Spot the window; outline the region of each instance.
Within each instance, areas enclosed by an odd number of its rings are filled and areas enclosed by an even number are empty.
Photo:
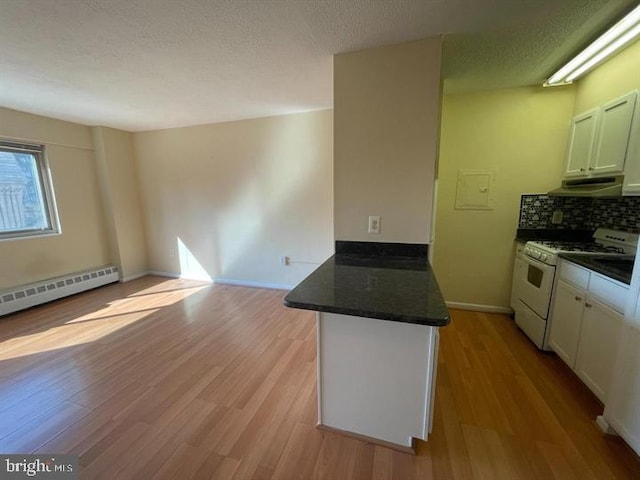
[[[45,156],[44,147],[40,145],[29,145],[10,142],[0,141],[0,239],[16,238],[46,234],[59,233],[59,227],[49,171]]]

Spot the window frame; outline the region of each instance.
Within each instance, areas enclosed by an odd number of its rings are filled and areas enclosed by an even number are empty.
[[[35,159],[37,175],[42,195],[43,210],[48,228],[38,229],[33,228],[9,231],[4,232],[0,230],[0,242],[10,240],[22,239],[46,236],[57,235],[61,234],[61,229],[49,163],[47,157],[45,145],[28,143],[0,138],[0,151],[15,153],[27,153],[33,155]]]

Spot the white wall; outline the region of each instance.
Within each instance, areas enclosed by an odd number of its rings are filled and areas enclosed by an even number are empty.
[[[335,142],[334,176],[335,200],[334,215],[335,239],[342,240],[412,243],[428,243],[430,239],[435,169],[439,137],[441,85],[440,73],[442,39],[438,37],[334,56],[334,96]],[[381,215],[381,234],[367,234],[369,215]]]
[[[140,180],[140,191],[145,219],[149,269],[196,278],[221,278],[247,282],[293,286],[333,253],[332,204],[332,110],[140,133],[134,134],[134,146]],[[293,262],[289,267],[281,265],[280,256],[290,256]]]
[[[508,308],[513,261],[513,241],[519,213],[519,198],[522,193],[543,193],[559,185],[566,160],[566,148],[571,117],[595,107],[640,87],[640,40],[597,68],[572,86],[548,88],[533,87],[444,96],[439,174],[439,187],[434,254],[434,267],[446,300],[450,301]],[[457,169],[495,169],[497,173],[495,186],[496,208],[488,211],[454,210]]]
[[[559,185],[564,162],[570,120],[574,105],[575,87],[552,88],[532,87],[472,93],[445,95],[443,104],[442,131],[440,147],[438,191],[433,266],[446,301],[508,309],[513,265],[514,241],[518,224],[520,198],[523,193],[544,193]],[[493,191],[495,208],[491,210],[455,210],[457,171],[461,170],[493,170],[497,173]]]
[[[112,261],[120,267],[120,278],[125,280],[142,275],[147,272],[146,245],[144,234],[144,225],[138,188],[139,182],[133,148],[132,133],[104,127],[93,127],[92,131],[103,203],[106,215],[106,225],[109,241]]]
[[[574,115],[577,115],[615,99],[635,89],[640,89],[640,39],[626,48],[585,76],[577,81],[576,101]]]
[[[90,128],[85,126],[7,109],[0,108],[0,137],[45,145],[46,152],[50,167],[62,232],[60,235],[0,241],[0,290],[9,288],[111,263],[101,200],[98,185],[98,177]]]

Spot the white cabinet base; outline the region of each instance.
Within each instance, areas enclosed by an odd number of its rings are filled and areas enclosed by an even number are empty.
[[[640,346],[640,329],[633,324],[627,323],[622,328],[612,384],[613,388],[612,393],[607,399],[603,415],[608,424],[627,442],[636,453],[640,455],[640,411],[638,407],[640,403],[640,355],[638,354]],[[629,316],[626,321],[636,318]]]
[[[619,342],[619,332],[624,320],[621,312],[629,297],[629,286],[572,263],[563,259],[558,266],[559,270],[554,287],[553,303],[549,320],[549,343],[553,349],[601,401],[606,404],[610,385],[614,371],[614,363]]]
[[[618,433],[612,428],[604,417],[603,415],[598,415],[596,418],[596,423],[599,428],[603,433],[607,435],[618,436]]]
[[[353,438],[375,445],[381,446],[412,455],[416,455],[415,438],[411,447],[400,445],[375,438],[348,431],[335,428],[320,424],[315,427],[319,430],[335,433]]]
[[[438,342],[438,327],[326,313],[318,313],[318,426],[376,440],[380,443],[412,449],[414,438],[427,440],[432,421]]]
[[[613,374],[613,370],[619,339],[619,333],[623,320],[623,316],[589,295],[585,303],[585,308],[582,318],[582,324],[580,329],[579,346],[577,353],[575,365],[575,372],[578,376],[602,402],[606,403],[609,386]]]

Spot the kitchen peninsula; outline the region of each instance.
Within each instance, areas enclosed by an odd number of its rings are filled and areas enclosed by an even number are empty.
[[[414,437],[426,440],[431,429],[438,350],[438,329],[449,324],[450,317],[427,257],[428,245],[337,241],[335,254],[304,280],[284,298],[286,306],[317,311],[318,427],[366,438],[380,444],[412,453]]]

